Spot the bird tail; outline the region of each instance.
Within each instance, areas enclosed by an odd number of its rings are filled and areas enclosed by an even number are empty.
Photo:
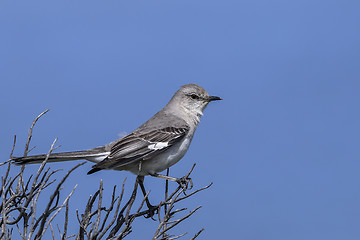
[[[96,163],[101,161],[106,158],[109,153],[104,151],[105,149],[101,147],[97,148],[91,149],[90,150],[80,151],[68,152],[56,153],[52,153],[49,155],[48,162],[57,162],[70,161],[84,159],[91,161]],[[40,155],[35,155],[23,157],[14,157],[11,159],[13,163],[20,165],[41,163],[46,159],[47,155],[46,154],[42,154]]]

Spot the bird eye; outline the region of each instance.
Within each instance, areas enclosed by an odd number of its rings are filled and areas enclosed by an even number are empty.
[[[195,100],[199,99],[199,96],[195,94],[191,94],[190,97]]]

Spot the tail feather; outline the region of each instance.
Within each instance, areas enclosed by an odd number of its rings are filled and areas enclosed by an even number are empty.
[[[53,153],[49,155],[48,162],[57,162],[70,161],[84,159],[91,161],[96,163],[101,161],[110,153],[103,151],[106,149],[100,148],[97,148],[93,149],[82,151],[67,152],[57,153]],[[47,154],[43,154],[39,155],[35,155],[24,157],[13,157],[12,160],[15,164],[21,165],[28,164],[34,164],[43,162],[46,158]]]
[[[93,168],[89,171],[88,171],[87,175],[88,175],[92,174],[101,170],[104,170],[100,168]]]

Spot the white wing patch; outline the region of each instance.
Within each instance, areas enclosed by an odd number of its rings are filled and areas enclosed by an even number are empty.
[[[96,155],[94,155],[90,157],[85,158],[86,160],[96,163],[100,162],[106,158],[110,153],[111,152],[103,152],[105,153],[100,153]]]
[[[158,142],[153,144],[152,144],[147,147],[151,150],[159,150],[164,148],[168,146],[168,142]]]

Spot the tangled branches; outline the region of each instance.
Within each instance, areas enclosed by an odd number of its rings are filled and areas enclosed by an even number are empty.
[[[45,159],[40,166],[36,174],[25,177],[25,164],[19,168],[12,168],[12,163],[8,161],[0,164],[2,170],[0,196],[1,200],[0,209],[0,239],[13,239],[16,234],[22,239],[39,239],[52,237],[52,239],[123,239],[131,233],[136,219],[140,217],[151,216],[148,221],[156,220],[158,224],[154,232],[153,239],[178,239],[187,233],[176,236],[170,234],[170,230],[174,228],[187,219],[202,207],[200,206],[186,213],[187,208],[175,209],[178,203],[211,186],[211,184],[202,188],[189,192],[190,186],[181,184],[171,192],[167,182],[165,188],[165,198],[151,209],[145,209],[144,204],[147,200],[149,193],[142,197],[139,206],[135,206],[139,182],[138,177],[135,182],[130,199],[124,200],[125,180],[124,180],[119,193],[117,193],[117,185],[113,188],[109,205],[105,206],[103,199],[108,197],[104,195],[103,181],[101,180],[97,191],[87,199],[82,214],[76,209],[76,217],[72,217],[69,203],[77,185],[67,195],[64,199],[61,199],[64,183],[73,172],[86,162],[78,164],[67,172],[58,180],[54,178],[60,170],[52,170],[46,166],[48,159],[55,147],[56,138]],[[48,111],[48,109],[35,119],[29,131],[29,136],[25,146],[24,157],[30,152],[29,148],[33,130],[38,119]],[[64,218],[60,227],[57,220],[57,234],[53,227],[54,220],[62,211]],[[69,222],[78,224],[78,232],[68,234]],[[44,195],[49,197],[47,203],[39,205],[39,198]],[[188,180],[195,166],[182,178]],[[204,230],[202,229],[190,239],[194,239]],[[16,141],[16,136],[10,156],[12,157]],[[13,170],[19,172],[14,176],[9,173]]]

